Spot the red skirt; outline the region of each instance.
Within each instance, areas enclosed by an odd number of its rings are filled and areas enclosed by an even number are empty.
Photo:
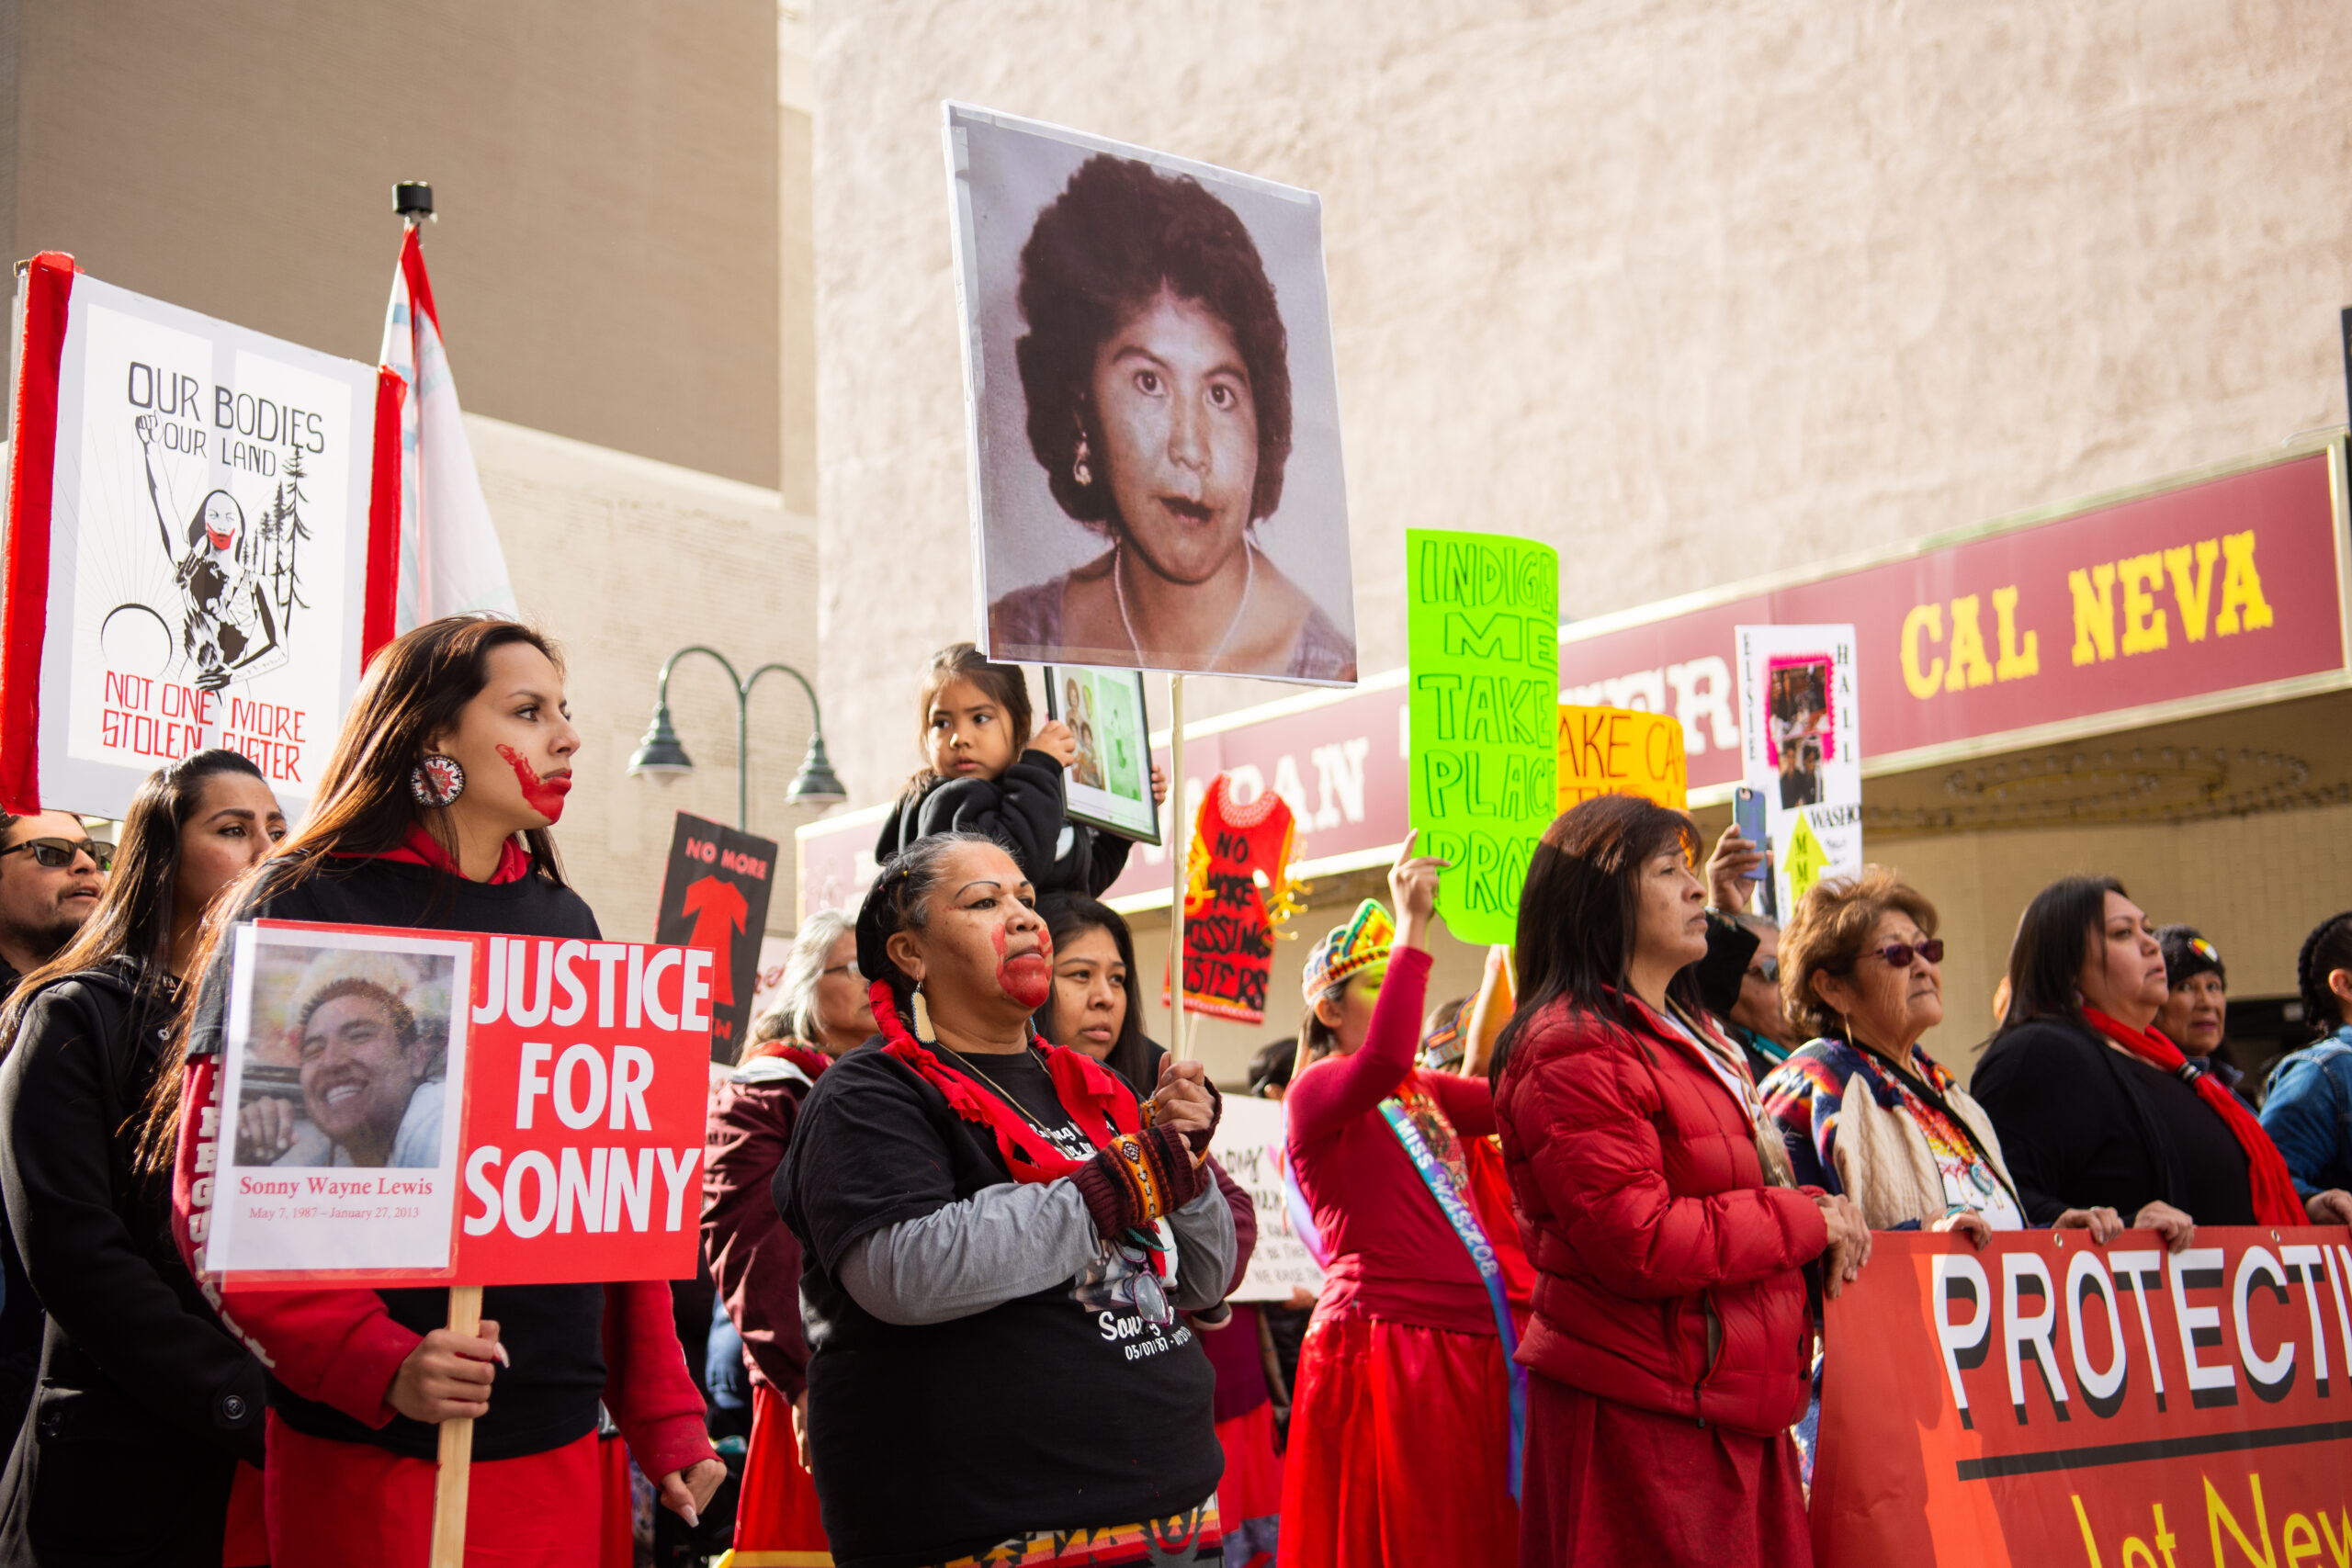
[[[1274,1562],[1283,1490],[1283,1458],[1275,1451],[1273,1410],[1271,1403],[1262,1403],[1249,1413],[1217,1424],[1216,1429],[1225,1453],[1225,1469],[1216,1492],[1224,1535],[1225,1568],[1268,1568]]]
[[[269,1415],[264,1498],[272,1568],[414,1568],[429,1561],[437,1466],[433,1461],[300,1433]],[[466,1568],[577,1568],[598,1562],[602,1508],[582,1506],[582,1499],[599,1497],[603,1484],[598,1441],[593,1433],[556,1450],[469,1467],[465,1559]]]
[[[1793,1440],[1786,1432],[1762,1438],[1600,1398],[1531,1372],[1519,1562],[1528,1568],[1657,1568],[1679,1563],[1717,1568],[1810,1568],[1813,1560],[1805,1502]]]
[[[831,1568],[833,1562],[820,1519],[812,1477],[800,1464],[792,1434],[792,1406],[772,1384],[761,1380],[753,1383],[753,1417],[741,1487],[732,1551],[720,1560],[720,1568]]]
[[[1284,1471],[1278,1561],[1282,1568],[1392,1568],[1442,1562],[1453,1568],[1506,1568],[1518,1560],[1519,1520],[1507,1481],[1510,1438],[1508,1376],[1498,1337],[1431,1329],[1347,1314],[1313,1325],[1301,1352]]]

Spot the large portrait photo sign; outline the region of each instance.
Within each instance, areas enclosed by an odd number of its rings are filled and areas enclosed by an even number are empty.
[[[717,953],[703,948],[263,921],[237,928],[211,1155],[194,1193],[205,1271],[232,1291],[306,1282],[492,1285],[687,1277],[695,1268]]]
[[[399,394],[376,370],[134,294],[74,271],[70,258],[44,254],[22,276],[21,384],[12,427],[6,573],[0,605],[0,806],[20,811],[46,806],[119,818],[138,783],[157,766],[214,746],[250,757],[290,810],[308,801],[358,677],[368,624],[370,520],[380,401]]]
[[[2352,1558],[2352,1255],[2344,1228],[2199,1228],[2187,1250],[2169,1254],[2152,1233],[2133,1232],[2097,1247],[2080,1231],[2000,1234],[1981,1252],[1958,1236],[1883,1232],[1860,1277],[1827,1305],[1820,1438],[1810,1504],[1816,1561],[1828,1568],[1894,1563],[2138,1568],[2341,1563]]]
[[[1230,674],[1349,686],[1358,678],[1351,569],[1319,197],[1314,192],[1076,131],[949,102],[944,121],[970,432],[978,620],[989,656],[1005,661]]]

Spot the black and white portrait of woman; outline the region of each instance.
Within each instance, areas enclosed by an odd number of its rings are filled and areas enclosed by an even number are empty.
[[[1318,205],[1312,194],[951,104],[947,121],[978,468],[979,577],[989,652],[1000,660],[1236,674],[1349,684],[1357,677],[1352,592]]]

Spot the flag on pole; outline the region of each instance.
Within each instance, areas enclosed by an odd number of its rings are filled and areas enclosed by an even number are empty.
[[[513,616],[517,611],[504,558],[481,489],[444,347],[415,222],[407,227],[388,310],[381,358],[411,389],[401,410],[399,562],[395,630],[401,633],[443,615],[484,610]]]

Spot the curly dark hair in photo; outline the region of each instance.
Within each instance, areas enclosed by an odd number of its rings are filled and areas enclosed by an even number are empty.
[[[1029,330],[1015,345],[1025,398],[1029,441],[1057,502],[1072,519],[1111,534],[1117,526],[1111,487],[1099,470],[1081,487],[1072,471],[1081,434],[1098,453],[1106,447],[1089,395],[1096,354],[1102,344],[1164,289],[1216,315],[1232,333],[1247,369],[1259,422],[1259,458],[1250,513],[1252,522],[1271,516],[1279,506],[1292,440],[1292,396],[1285,328],[1261,254],[1240,217],[1191,176],[1166,176],[1140,161],[1097,153],[1077,170],[1059,197],[1041,213],[1022,252],[1018,304]]]
[[[2310,931],[2300,949],[2297,964],[2298,993],[2303,1008],[2303,1023],[2316,1037],[2331,1036],[2346,1021],[2344,1005],[2330,985],[2330,975],[2336,969],[2352,969],[2352,910],[2332,916]]]

